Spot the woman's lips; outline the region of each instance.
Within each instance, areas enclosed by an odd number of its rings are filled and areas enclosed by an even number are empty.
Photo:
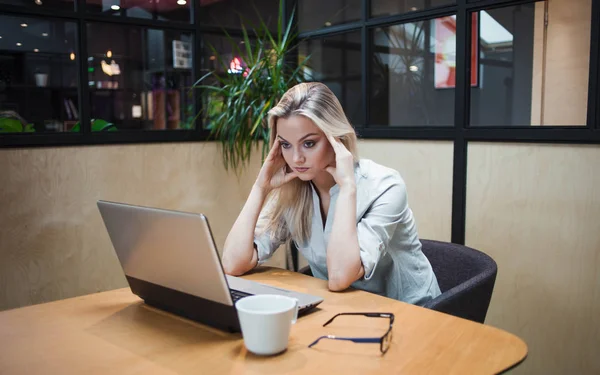
[[[305,172],[310,168],[301,168],[297,167],[295,168],[297,172],[301,173]]]

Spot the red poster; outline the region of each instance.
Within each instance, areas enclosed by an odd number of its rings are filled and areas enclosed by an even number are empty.
[[[452,16],[448,16],[435,19],[435,65],[434,76],[435,88],[454,88],[456,83],[456,18]],[[478,62],[478,14],[474,12],[472,17],[471,36],[471,86],[475,88],[478,84],[478,73],[479,69]]]

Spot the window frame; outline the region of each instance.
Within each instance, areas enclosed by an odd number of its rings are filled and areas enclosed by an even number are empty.
[[[358,126],[356,130],[361,139],[382,139],[448,141],[453,143],[452,229],[451,242],[465,244],[467,165],[468,142],[508,142],[576,144],[600,144],[600,50],[600,0],[592,0],[587,121],[585,126],[518,127],[512,126],[488,127],[469,127],[468,120],[470,101],[469,66],[471,13],[482,10],[535,2],[534,0],[457,0],[456,4],[391,16],[369,18],[370,0],[362,0],[361,21],[300,33],[299,38],[314,38],[352,31],[360,31],[362,44],[361,57],[361,91],[364,97],[369,92],[368,81],[369,58],[368,29],[375,27],[431,19],[452,14],[457,14],[457,73],[456,80],[454,126],[375,127],[366,123],[369,116],[368,100],[363,100],[363,126]],[[219,27],[199,24],[200,17],[199,8],[192,5],[191,11],[194,22],[189,24],[178,22],[116,17],[108,15],[86,13],[85,0],[75,0],[75,9],[71,11],[56,11],[10,5],[0,5],[0,12],[4,14],[55,18],[75,21],[78,25],[79,77],[82,131],[78,133],[60,133],[48,134],[22,133],[0,134],[0,148],[23,147],[45,147],[113,144],[138,144],[163,142],[197,142],[210,140],[208,131],[199,122],[194,130],[176,130],[160,131],[142,130],[90,133],[89,91],[85,80],[87,70],[83,56],[87,56],[86,22],[100,22],[141,26],[190,32],[194,39],[193,61],[193,73],[196,78],[201,69],[202,41],[203,33],[222,34]],[[285,0],[285,14],[297,13],[297,0]],[[227,29],[231,36],[238,37],[242,35],[240,30]],[[196,112],[201,108],[201,99],[199,94],[195,100]],[[291,62],[297,61],[297,49],[288,56]]]
[[[600,72],[599,52],[600,44],[600,0],[592,0],[587,118],[586,126],[537,126],[519,127],[515,126],[473,127],[469,126],[470,103],[470,50],[471,16],[473,12],[490,9],[536,2],[535,0],[457,0],[456,4],[391,16],[369,18],[370,0],[363,0],[361,21],[300,33],[299,39],[312,39],[352,31],[360,30],[362,34],[362,68],[363,83],[362,87],[364,126],[357,126],[357,132],[362,139],[386,139],[409,140],[448,141],[453,142],[452,228],[451,242],[461,244],[465,243],[467,166],[467,151],[469,142],[510,142],[533,143],[589,144],[600,144]],[[367,97],[369,92],[368,72],[370,68],[368,30],[375,27],[383,27],[395,24],[419,21],[457,14],[457,70],[456,74],[454,126],[404,126],[400,127],[380,126],[368,126],[369,110]]]
[[[73,22],[77,25],[77,47],[79,52],[76,57],[78,64],[78,83],[81,131],[77,133],[64,132],[58,133],[0,133],[0,148],[29,147],[49,147],[89,145],[176,142],[195,142],[209,140],[209,132],[198,119],[195,129],[159,130],[120,130],[116,132],[91,132],[90,91],[87,82],[87,57],[88,53],[87,28],[87,23],[97,23],[143,27],[166,30],[172,30],[191,34],[193,39],[193,76],[196,80],[202,68],[202,38],[205,33],[224,35],[220,27],[200,24],[200,8],[190,1],[191,23],[185,23],[178,21],[133,18],[124,15],[120,16],[87,12],[85,0],[74,0],[74,11],[54,10],[34,7],[30,8],[22,6],[0,4],[0,13],[8,16],[45,17]],[[233,37],[242,37],[242,30],[227,28],[227,32]],[[194,100],[196,114],[201,109],[201,96],[197,94]]]
[[[539,142],[566,143],[600,143],[600,123],[598,113],[600,106],[599,44],[600,30],[600,0],[592,0],[587,124],[583,126],[522,127],[508,126],[482,127],[469,127],[467,122],[470,109],[470,95],[466,80],[470,61],[466,47],[470,30],[470,22],[466,22],[471,13],[481,10],[535,2],[534,0],[457,0],[456,4],[390,16],[370,17],[370,0],[362,0],[361,20],[299,34],[300,39],[328,36],[351,31],[360,31],[363,48],[361,52],[361,89],[364,99],[369,91],[368,73],[369,65],[369,29],[401,23],[426,20],[453,14],[457,14],[457,66],[463,67],[457,70],[455,100],[454,126],[405,126],[401,127],[369,126],[369,100],[363,99],[363,120],[356,130],[362,138],[379,139],[448,140]],[[194,41],[193,62],[193,74],[196,78],[201,68],[202,33],[221,34],[219,27],[200,24],[200,9],[191,2],[192,23],[120,17],[86,12],[85,0],[75,0],[75,9],[71,11],[48,10],[11,5],[0,5],[0,12],[7,15],[44,16],[76,22],[78,29],[79,97],[82,128],[81,133],[22,133],[0,134],[0,147],[22,147],[101,144],[204,141],[209,139],[209,133],[200,122],[194,130],[123,130],[109,134],[91,133],[89,121],[90,117],[89,88],[83,84],[87,75],[84,58],[87,54],[86,22],[98,22],[140,26],[181,31],[191,33]],[[297,0],[286,0],[286,15],[296,8]],[[228,29],[232,36],[241,36],[240,30]],[[200,107],[201,99],[196,98],[196,114]]]

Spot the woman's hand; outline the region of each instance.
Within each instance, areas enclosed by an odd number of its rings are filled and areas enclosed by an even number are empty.
[[[279,187],[297,177],[296,171],[288,173],[286,170],[286,163],[281,152],[280,140],[277,137],[260,171],[255,184],[258,187],[262,189],[266,192]]]
[[[330,135],[327,135],[328,139],[332,146],[335,153],[335,166],[328,166],[326,169],[334,178],[336,182],[341,188],[345,186],[355,186],[354,167],[354,163],[353,156],[347,148],[341,142]]]

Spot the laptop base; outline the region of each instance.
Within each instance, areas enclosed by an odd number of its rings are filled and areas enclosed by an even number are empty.
[[[221,330],[233,333],[240,332],[239,320],[234,306],[225,305],[155,284],[132,277],[126,276],[132,292],[144,300],[145,303],[151,306]]]

